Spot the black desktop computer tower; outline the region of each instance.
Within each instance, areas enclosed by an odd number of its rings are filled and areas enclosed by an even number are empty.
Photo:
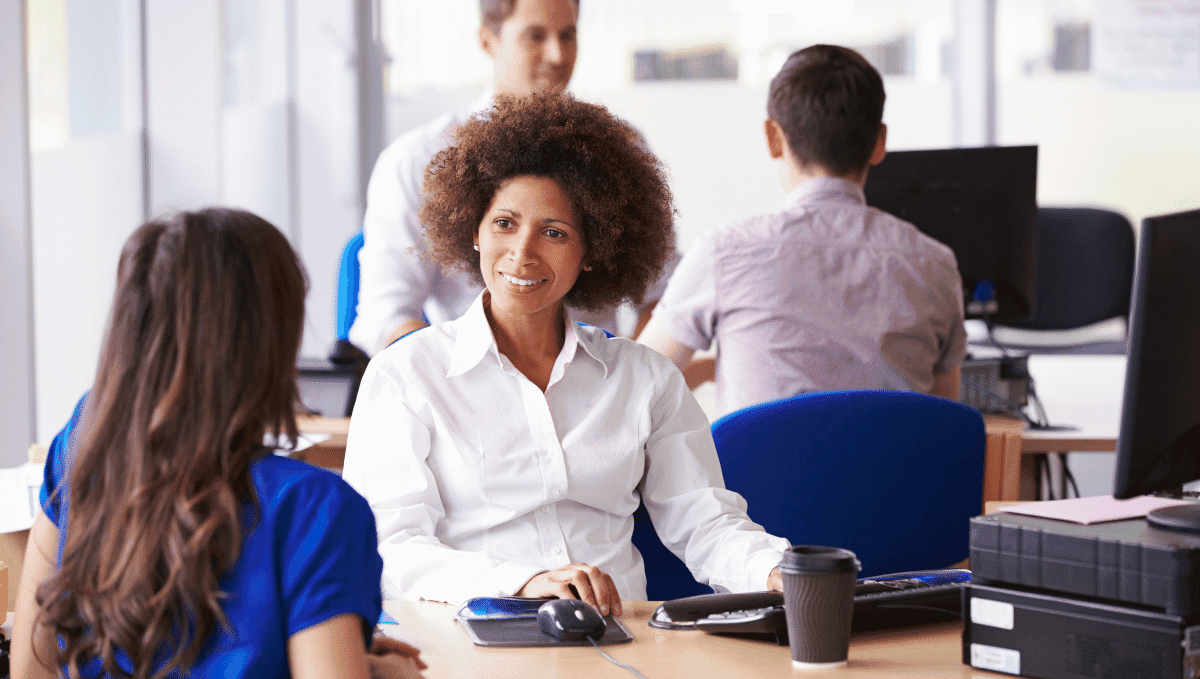
[[[1044,679],[1115,678],[1119,677],[1189,679],[1200,678],[1200,535],[1161,530],[1140,519],[1085,525],[1008,513],[972,518],[970,554],[973,581],[963,594],[963,663],[982,669]]]

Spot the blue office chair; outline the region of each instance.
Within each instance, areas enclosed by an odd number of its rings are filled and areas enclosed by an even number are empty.
[[[348,334],[357,314],[357,305],[360,283],[359,264],[358,255],[363,246],[364,239],[363,232],[359,231],[350,238],[344,247],[338,270],[336,320],[336,338],[348,342]]]
[[[361,231],[350,238],[343,250],[338,273],[336,319],[336,339],[326,359],[302,358],[298,360],[298,385],[302,402],[311,410],[327,416],[349,416],[352,412],[359,384],[370,357],[348,340],[348,332],[355,318],[359,286],[359,273],[358,254],[363,244],[363,235]]]
[[[730,414],[713,423],[713,433],[727,487],[747,499],[749,515],[770,533],[788,538],[794,544],[820,544],[854,550],[862,565],[861,576],[950,566],[968,556],[968,520],[981,511],[985,452],[984,420],[977,410],[943,398],[901,391],[851,391],[807,394],[754,406]]]
[[[634,526],[632,542],[642,556],[647,578],[647,601],[667,600],[696,595],[713,593],[713,589],[696,581],[684,563],[662,544],[653,526],[645,505],[640,505],[634,516]]]

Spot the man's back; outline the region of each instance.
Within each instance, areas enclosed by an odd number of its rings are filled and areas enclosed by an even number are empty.
[[[428,317],[432,323],[456,318],[480,290],[460,272],[445,272],[419,254],[424,229],[417,217],[422,195],[424,169],[435,154],[450,144],[453,128],[491,105],[491,93],[487,92],[471,105],[441,116],[406,133],[391,143],[380,155],[368,185],[367,209],[364,218],[364,246],[359,256],[361,281],[357,315],[350,333],[350,340],[372,355],[384,346],[403,319]]]
[[[921,234],[912,225],[865,205],[860,187],[844,179],[824,178],[807,181],[792,192],[783,211],[728,223],[701,236],[684,257],[655,314],[675,338],[692,348],[703,348],[717,340],[717,411],[722,414],[755,404],[810,391],[875,388],[932,391],[934,374],[958,368],[965,350],[961,286],[953,254],[947,247]]]

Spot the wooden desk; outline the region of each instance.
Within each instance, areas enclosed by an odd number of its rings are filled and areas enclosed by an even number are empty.
[[[985,420],[988,436],[988,444],[985,478],[985,501],[1002,500],[1006,501],[1035,500],[1036,478],[1036,455],[1064,452],[1112,452],[1116,450],[1117,437],[1115,428],[1092,427],[1065,431],[1043,431],[1027,429],[1021,420],[1005,415],[986,415]]]
[[[302,416],[297,416],[297,425],[300,433],[319,434],[329,434],[329,439],[294,454],[293,457],[311,464],[327,468],[340,469],[344,463],[346,440],[350,419],[345,417]]]
[[[662,630],[649,627],[646,623],[658,602],[626,602],[622,621],[635,637],[631,643],[602,647],[617,660],[630,664],[651,679],[711,677],[877,677],[992,678],[1002,676],[961,664],[961,624],[955,623],[859,634],[852,638],[847,667],[830,671],[792,670],[789,648],[768,642],[715,636],[696,631]],[[429,666],[425,678],[464,677],[514,678],[551,677],[627,679],[633,675],[602,658],[593,647],[488,648],[476,647],[452,619],[458,607],[432,602],[388,602],[383,606],[399,623],[398,636],[422,649],[421,657]]]

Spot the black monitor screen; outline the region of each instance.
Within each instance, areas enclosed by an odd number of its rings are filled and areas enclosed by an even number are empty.
[[[1155,492],[1176,490],[1183,484],[1200,478],[1200,275],[1196,274],[1200,255],[1200,210],[1146,219],[1141,229],[1129,330],[1129,350],[1121,424],[1118,438],[1114,497],[1125,498]]]
[[[1025,318],[1032,314],[1036,291],[1036,211],[1037,146],[991,147],[889,152],[881,163],[869,169],[865,189],[867,203],[908,221],[928,235],[950,247],[955,254],[964,287],[967,316],[995,315],[1012,318]],[[994,296],[977,299],[976,288],[982,282],[981,291],[994,288]]]

